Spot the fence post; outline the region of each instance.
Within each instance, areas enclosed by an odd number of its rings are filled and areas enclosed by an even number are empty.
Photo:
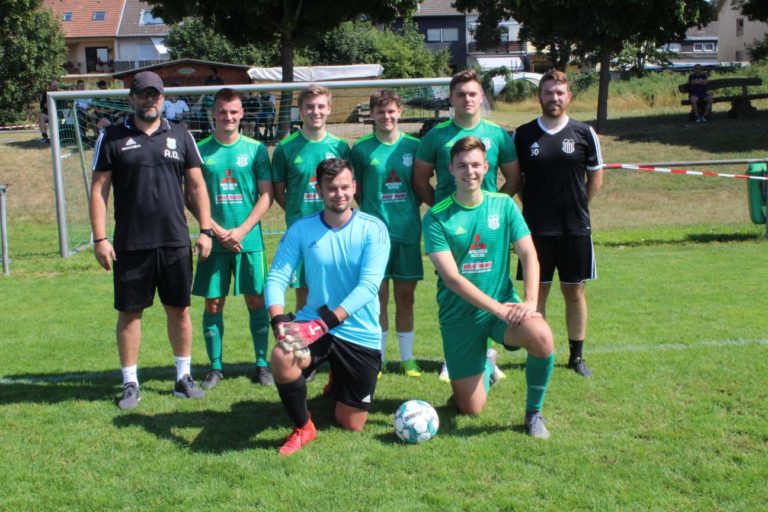
[[[2,262],[3,272],[6,276],[10,275],[10,260],[8,252],[7,223],[7,215],[6,198],[7,184],[0,184],[0,237],[2,240]]]

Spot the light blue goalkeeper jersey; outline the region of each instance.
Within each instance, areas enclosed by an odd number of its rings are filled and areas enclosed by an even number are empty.
[[[323,221],[322,212],[296,221],[286,232],[279,244],[266,282],[265,297],[267,307],[285,304],[285,293],[292,275],[300,261],[304,262],[305,273],[309,291],[306,306],[296,314],[297,320],[306,321],[320,318],[316,310],[325,304],[332,310],[340,306],[349,314],[349,318],[330,332],[350,343],[374,349],[380,349],[381,339],[378,292],[389,257],[390,243],[387,227],[379,219],[363,212],[354,211],[351,220],[341,228],[333,228]]]

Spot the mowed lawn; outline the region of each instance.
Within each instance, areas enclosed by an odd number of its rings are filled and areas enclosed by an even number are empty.
[[[0,136],[6,151],[0,170],[0,182],[9,182],[12,276],[0,278],[0,410],[3,457],[0,467],[0,510],[533,510],[765,510],[768,470],[768,327],[764,228],[747,222],[745,181],[606,171],[605,188],[594,207],[599,280],[589,284],[590,326],[585,355],[596,376],[585,381],[566,369],[567,349],[561,297],[553,292],[548,312],[558,345],[558,362],[543,410],[553,437],[545,442],[531,440],[523,431],[524,354],[501,352],[500,365],[508,377],[492,389],[486,411],[479,417],[457,416],[450,402],[450,387],[436,380],[441,354],[434,298],[436,282],[431,265],[425,258],[426,279],[417,289],[416,355],[426,372],[420,379],[408,379],[398,373],[396,339],[390,337],[387,371],[380,381],[368,426],[363,434],[346,433],[333,425],[331,403],[321,395],[325,374],[309,385],[309,405],[320,431],[319,439],[293,458],[278,458],[277,449],[290,427],[274,389],[257,387],[247,378],[253,356],[244,307],[240,298],[230,298],[226,312],[225,381],[200,401],[183,401],[172,397],[173,363],[160,307],[145,312],[140,370],[143,399],[138,409],[122,413],[114,404],[121,385],[114,339],[111,275],[99,270],[89,250],[65,260],[58,257],[50,191],[50,153],[35,146],[30,133]],[[765,157],[765,108],[752,120],[731,120],[722,115],[709,127],[688,124],[683,113],[626,112],[601,138],[606,161],[628,162],[710,158]],[[439,436],[422,446],[399,444],[390,425],[397,405],[410,398],[426,399],[436,407],[441,421]],[[207,359],[199,330],[202,302],[194,300],[194,372],[201,379]],[[499,114],[513,127],[535,115],[534,106]],[[743,173],[744,165],[713,170]],[[589,112],[574,115],[588,121]]]

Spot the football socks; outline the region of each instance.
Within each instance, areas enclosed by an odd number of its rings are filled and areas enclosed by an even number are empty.
[[[289,383],[276,383],[276,387],[283,405],[292,423],[297,427],[303,427],[309,419],[309,415],[307,407],[307,391],[306,380],[302,374],[296,381]]]
[[[583,348],[584,340],[569,340],[570,356],[569,361],[573,361],[579,358],[582,358],[582,352]]]
[[[223,315],[221,312],[217,314],[211,314],[204,310],[203,317],[203,333],[207,352],[211,365],[211,369],[222,371],[222,343],[224,332]]]
[[[495,370],[493,363],[488,359],[486,359],[483,374],[483,381],[486,394],[487,394],[491,386],[491,379],[493,374]]]
[[[182,357],[178,356],[175,356],[175,360],[177,376],[176,379],[178,381],[182,379],[185,375],[191,374],[191,356]]]
[[[121,368],[123,379],[123,385],[133,382],[138,385],[137,370],[137,365],[130,366]]]
[[[385,354],[386,344],[388,336],[388,331],[386,330],[382,330],[381,341],[381,356],[382,364],[385,360]]]
[[[267,309],[264,307],[254,310],[249,310],[249,320],[250,330],[253,342],[254,349],[256,356],[256,366],[267,367],[267,356],[269,332],[269,321]]]
[[[414,331],[409,332],[396,332],[397,336],[399,345],[400,355],[400,361],[406,361],[413,358]]]
[[[528,354],[526,363],[525,372],[527,389],[526,404],[526,412],[541,411],[544,400],[547,387],[553,370],[555,359],[555,354],[553,353],[546,357],[541,358]]]

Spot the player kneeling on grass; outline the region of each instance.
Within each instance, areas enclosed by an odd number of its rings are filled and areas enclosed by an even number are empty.
[[[452,146],[449,170],[456,182],[456,192],[435,205],[423,217],[425,248],[439,275],[437,297],[443,346],[457,408],[464,414],[479,414],[485,405],[494,373],[494,362],[486,358],[486,339],[490,338],[511,350],[527,349],[526,375],[527,393],[524,422],[529,435],[538,438],[549,438],[549,433],[540,412],[554,364],[554,348],[552,332],[544,319],[536,310],[539,276],[539,268],[535,250],[529,231],[517,206],[508,195],[483,191],[481,185],[488,168],[485,146],[480,139],[470,136],[459,140]],[[523,303],[516,294],[510,276],[509,245],[513,245],[523,267],[525,294]]]
[[[256,368],[252,377],[254,382],[271,386],[273,382],[266,358],[268,345],[269,321],[262,294],[266,275],[266,263],[260,221],[271,205],[273,194],[270,163],[267,149],[263,144],[240,134],[239,129],[244,112],[240,95],[232,89],[222,88],[214,96],[215,133],[201,141],[198,146],[203,161],[202,170],[211,204],[212,228],[209,234],[214,241],[210,257],[198,262],[192,293],[205,298],[205,309],[202,320],[206,347],[211,366],[201,385],[202,389],[212,389],[223,379],[222,362],[224,327],[223,312],[230,283],[233,280],[234,296],[243,293],[249,314],[250,331],[256,356]]]
[[[389,256],[390,244],[386,226],[376,217],[351,209],[356,187],[350,163],[344,160],[331,158],[320,162],[316,169],[317,191],[323,202],[323,211],[291,224],[280,242],[267,279],[265,297],[277,343],[272,352],[272,365],[275,381],[281,400],[294,427],[280,451],[280,455],[291,455],[316,438],[316,430],[307,408],[307,388],[305,378],[322,363],[328,361],[333,375],[330,392],[335,400],[335,419],[343,428],[360,432],[366,423],[381,364],[381,334],[378,293]],[[285,293],[293,273],[302,260],[306,273],[308,292],[306,305],[293,316],[286,314],[284,307]]]

